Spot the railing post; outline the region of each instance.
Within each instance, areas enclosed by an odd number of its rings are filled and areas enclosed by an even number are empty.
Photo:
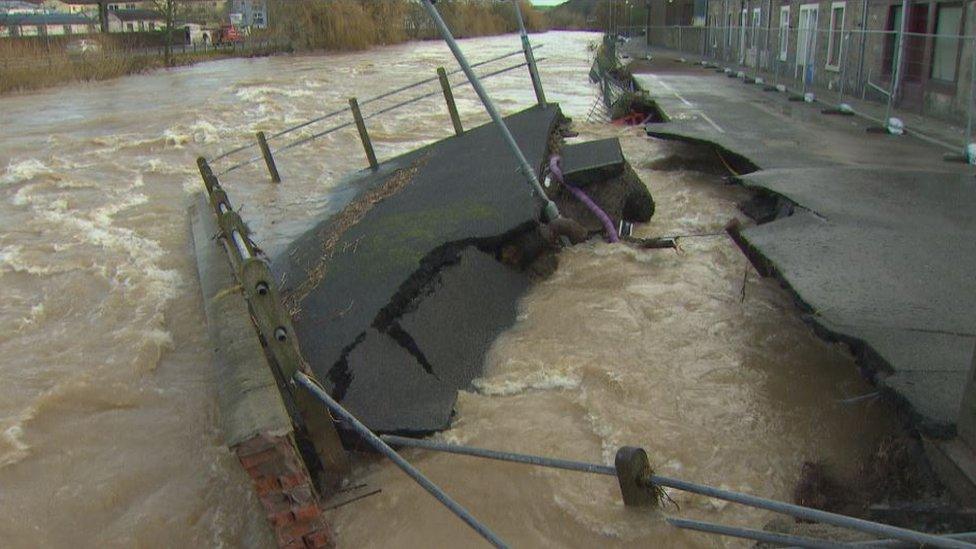
[[[976,164],[976,135],[973,134],[974,128],[974,111],[976,111],[976,37],[969,37],[971,48],[968,48],[971,58],[970,86],[967,113],[967,127],[964,146],[964,153],[969,163]],[[962,51],[968,51],[964,47]]]
[[[349,102],[355,121],[370,167],[374,170],[378,168],[378,164],[370,138],[356,98],[350,98]]]
[[[273,183],[280,183],[281,179],[274,160],[272,153],[268,144],[265,132],[261,131],[256,134],[257,140]]]
[[[512,0],[514,7],[520,33],[523,50],[528,66],[533,87],[537,98],[538,104],[544,106],[546,103],[546,99],[532,49],[524,23],[520,6],[520,0]]]
[[[443,93],[456,135],[460,136],[464,132],[451,87],[444,67],[437,67],[437,74],[440,81]]]
[[[523,176],[530,185],[537,196],[544,206],[544,218],[549,221],[559,218],[558,208],[554,202],[548,198],[535,172],[518,145],[514,137],[461,50],[446,24],[430,0],[421,0],[423,6],[434,21],[435,25],[455,57],[472,86],[481,100],[487,112],[502,134],[503,138],[516,158]]]

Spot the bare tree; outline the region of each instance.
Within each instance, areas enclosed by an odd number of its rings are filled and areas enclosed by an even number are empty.
[[[153,10],[162,16],[164,20],[164,62],[167,67],[172,66],[172,49],[173,27],[182,2],[179,0],[152,0]]]

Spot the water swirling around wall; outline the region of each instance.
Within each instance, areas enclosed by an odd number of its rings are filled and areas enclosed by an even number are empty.
[[[299,55],[227,60],[93,84],[0,98],[0,345],[0,535],[4,546],[264,546],[271,543],[247,479],[221,441],[214,378],[185,211],[192,193],[201,189],[193,159],[232,148],[260,130],[272,132],[345,104],[348,96],[368,97],[454,66],[444,44],[426,41],[340,55]],[[837,404],[835,400],[871,390],[856,378],[851,360],[841,350],[820,342],[799,319],[789,296],[773,284],[749,274],[740,298],[747,262],[729,241],[715,238],[683,241],[683,251],[642,252],[593,242],[565,252],[560,271],[524,298],[518,323],[497,341],[488,359],[486,376],[460,397],[456,425],[442,437],[481,446],[605,462],[620,444],[644,445],[661,472],[785,499],[802,460],[829,456],[843,467],[871,448],[871,434],[886,426],[881,409]],[[609,480],[409,451],[409,458],[512,543],[528,546],[620,546],[662,543],[706,546],[720,541],[671,531],[657,519],[625,511]],[[596,96],[586,78],[596,34],[555,32],[532,37],[546,45],[542,75],[549,97],[578,121],[585,138],[621,135],[626,154],[655,194],[659,213],[641,234],[708,232],[724,225],[744,191],[718,185],[716,178],[692,172],[653,172],[648,166],[668,150],[633,131],[582,123]],[[354,127],[279,156],[284,184],[271,186],[259,163],[232,173],[223,183],[260,242],[272,254],[320,213],[339,209],[352,194],[342,176],[366,164]],[[384,491],[332,514],[342,546],[476,546],[478,538],[387,465],[364,460],[357,472]],[[445,107],[437,96],[369,122],[378,157],[384,159],[452,134]],[[531,88],[524,69],[493,78],[486,85],[505,114],[532,104]],[[756,525],[766,516],[703,499],[674,496],[689,516]],[[473,61],[519,48],[517,36],[463,40]],[[455,90],[466,127],[488,121],[469,87]]]

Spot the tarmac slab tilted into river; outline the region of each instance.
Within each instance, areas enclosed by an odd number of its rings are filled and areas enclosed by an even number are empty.
[[[976,277],[976,243],[972,239],[976,226],[972,213],[976,204],[976,185],[971,167],[942,161],[943,150],[909,136],[896,136],[865,131],[870,124],[859,117],[822,114],[822,105],[788,101],[788,96],[715,71],[661,55],[652,61],[635,62],[635,78],[671,121],[647,126],[647,135],[716,146],[716,154],[732,168],[751,173],[735,180],[764,192],[766,220],[741,232],[741,243],[757,264],[792,289],[804,307],[809,320],[829,337],[848,343],[883,390],[902,403],[924,433],[937,436],[952,436],[976,341]]]
[[[332,394],[374,431],[429,432],[448,427],[458,391],[480,375],[485,354],[495,338],[515,321],[517,301],[530,282],[528,277],[497,262],[494,254],[505,240],[533,228],[542,211],[496,126],[486,125],[382,163],[376,171],[365,171],[350,183],[363,193],[338,215],[326,215],[275,259],[273,268],[282,285],[304,355],[321,380],[328,380]],[[558,106],[534,107],[506,119],[511,130],[531,165],[541,168],[547,153],[549,138],[561,116]]]

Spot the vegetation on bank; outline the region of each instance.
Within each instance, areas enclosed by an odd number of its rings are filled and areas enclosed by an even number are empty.
[[[252,33],[243,47],[215,49],[176,46],[173,55],[167,56],[159,49],[133,43],[133,35],[105,34],[82,37],[50,37],[27,39],[0,39],[0,93],[38,89],[76,81],[95,81],[144,72],[167,66],[184,65],[226,56],[263,55],[277,52],[315,50],[338,51],[363,49],[376,45],[401,43],[410,40],[438,38],[429,17],[415,0],[269,0],[270,28]],[[473,37],[508,33],[518,30],[511,2],[454,0],[439,0],[437,6],[456,37]],[[531,33],[547,29],[545,17],[526,0],[520,0],[526,25]],[[69,45],[83,38],[98,45],[83,52],[71,51]],[[139,33],[154,45],[161,45],[159,33]]]

